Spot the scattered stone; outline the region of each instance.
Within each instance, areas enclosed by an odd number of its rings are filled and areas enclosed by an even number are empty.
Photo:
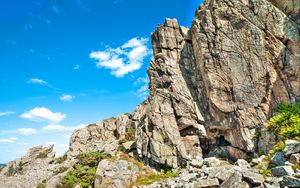
[[[294,164],[300,163],[300,153],[295,153],[297,154],[292,154],[290,157],[289,162],[290,162]]]
[[[293,154],[298,153],[300,152],[300,141],[292,140],[286,140],[285,143],[285,147],[283,152],[285,156],[289,156]]]
[[[282,181],[280,181],[280,186],[283,187],[295,188],[299,188],[300,186],[300,179],[298,178],[297,178],[290,176],[284,176]]]
[[[264,181],[264,177],[260,174],[249,171],[244,171],[243,174],[243,178],[244,178],[250,183],[253,185],[257,186],[261,185]]]
[[[238,159],[235,163],[235,165],[240,166],[238,167],[250,168],[251,166],[250,165],[246,160],[242,159]]]
[[[281,152],[278,152],[276,153],[275,154],[271,159],[270,164],[272,167],[278,166],[282,166],[286,164],[285,163],[284,154]]]
[[[206,179],[198,180],[198,182],[194,184],[194,188],[209,188],[207,187],[213,188],[217,188],[219,186],[219,182],[217,178],[213,178],[215,179]]]
[[[190,165],[197,168],[201,168],[203,165],[203,159],[199,157],[197,158],[195,158],[190,161]]]
[[[290,176],[294,174],[294,171],[291,166],[279,166],[271,169],[271,174],[274,176],[279,177],[283,176],[290,175]]]
[[[215,157],[208,157],[210,158],[205,158],[203,162],[204,165],[208,167],[215,167],[219,166],[222,162],[221,160]]]

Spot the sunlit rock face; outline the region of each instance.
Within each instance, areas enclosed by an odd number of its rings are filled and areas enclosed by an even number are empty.
[[[294,102],[300,98],[300,40],[298,27],[288,8],[283,8],[283,12],[268,1],[262,0],[246,0],[242,1],[230,0],[206,0],[203,5],[198,8],[195,19],[189,30],[179,26],[176,20],[166,19],[165,25],[160,25],[152,35],[152,41],[154,56],[148,72],[150,79],[150,98],[136,109],[135,115],[137,119],[137,146],[140,157],[156,163],[175,167],[181,162],[206,155],[221,155],[232,159],[247,158],[247,153],[255,151],[254,135],[256,130],[271,114],[278,102]]]

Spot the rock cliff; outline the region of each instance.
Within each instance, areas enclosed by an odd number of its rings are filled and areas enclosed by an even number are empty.
[[[196,17],[190,29],[179,27],[176,20],[167,19],[164,25],[159,26],[152,35],[154,58],[149,69],[150,85],[150,98],[134,112],[138,116],[137,145],[139,156],[161,164],[175,166],[182,161],[202,157],[202,155],[217,155],[227,156],[233,159],[246,158],[248,153],[255,152],[255,141],[254,137],[256,130],[268,119],[279,102],[294,103],[300,96],[300,48],[299,25],[292,19],[267,1],[262,0],[252,1],[218,0],[208,0],[196,10]]]
[[[175,169],[186,167],[179,177],[149,187],[167,187],[171,184],[178,187],[282,187],[286,186],[295,187],[300,186],[299,171],[294,171],[290,165],[299,163],[299,141],[286,141],[286,148],[291,154],[279,153],[274,156],[271,163],[278,167],[272,169],[272,176],[279,176],[284,178],[266,178],[258,173],[258,169],[262,163],[261,158],[255,159],[250,164],[243,160],[259,153],[266,153],[276,144],[278,137],[272,133],[262,132],[263,136],[258,140],[257,135],[280,102],[293,103],[300,99],[300,3],[296,0],[207,0],[195,11],[195,18],[190,29],[178,25],[177,19],[168,19],[152,33],[153,59],[148,71],[150,95],[148,99],[138,106],[132,114],[128,114],[105,120],[74,131],[70,140],[70,148],[63,163],[65,176],[67,171],[78,168],[74,164],[78,163],[77,155],[94,151],[103,152],[115,157],[101,161],[98,166],[95,187],[126,187],[146,172],[152,174],[151,170],[143,167],[133,159],[156,169]],[[55,171],[63,165],[50,162],[56,160],[53,155],[47,154],[44,161],[49,167],[40,166],[37,170],[50,169],[50,173],[44,175],[37,173],[34,182],[23,184],[30,188],[42,181],[47,181],[47,187],[54,187],[64,177]],[[0,182],[7,187],[14,187],[12,182],[27,177],[29,171],[22,170],[8,174],[9,170],[15,168],[25,157],[10,164],[1,171]],[[124,158],[123,153],[128,154],[132,159]],[[27,156],[35,155],[32,149]],[[36,167],[34,160],[31,166]]]

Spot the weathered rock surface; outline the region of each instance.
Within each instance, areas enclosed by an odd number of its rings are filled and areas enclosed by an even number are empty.
[[[267,153],[277,141],[278,136],[264,131],[258,140],[255,135],[264,123],[272,114],[278,102],[293,103],[300,98],[300,8],[296,0],[207,0],[197,9],[195,18],[190,29],[179,26],[175,19],[167,19],[163,25],[159,25],[152,35],[153,57],[148,73],[150,80],[150,97],[137,107],[132,115],[123,115],[96,123],[75,131],[71,137],[66,166],[73,163],[74,158],[77,154],[93,151],[101,151],[114,155],[120,150],[138,158],[147,165],[158,168],[188,166],[179,177],[167,179],[146,187],[266,187],[299,187],[299,177],[292,173],[291,167],[285,160],[297,163],[299,157],[300,147],[299,141],[286,141],[283,153],[276,154],[270,162],[274,167],[272,173],[275,177],[266,178],[259,174],[257,169],[250,166],[246,161],[237,159],[247,159],[251,153]],[[25,157],[11,163],[0,171],[0,187],[32,187],[47,179],[47,187],[53,187],[66,173],[54,174],[61,165],[50,163],[55,158],[51,148],[38,147],[29,151]],[[102,160],[99,165],[97,171],[96,185],[102,187],[126,187],[135,179],[139,169],[129,161],[119,160]],[[262,163],[264,157],[252,161],[251,165],[258,166]],[[136,130],[133,140],[128,140],[128,134],[131,129]],[[43,158],[37,157],[40,153],[44,153]],[[237,161],[233,166],[231,161]]]
[[[131,121],[128,115],[121,115],[120,116],[92,124],[84,128],[78,129],[74,131],[71,137],[70,142],[70,149],[68,153],[70,155],[75,156],[81,153],[84,153],[92,151],[103,151],[110,154],[114,155],[118,148],[118,140],[122,139],[125,135],[127,130],[131,125]]]
[[[273,176],[280,177],[288,175],[292,176],[294,173],[294,171],[292,167],[290,166],[280,166],[278,167],[272,168],[271,172]]]
[[[139,172],[139,168],[131,162],[124,160],[112,160],[106,159],[108,160],[103,160],[99,163],[96,174],[95,184],[95,188],[104,188],[102,187],[111,188],[126,188],[130,186],[132,182],[136,180],[138,172]]]
[[[16,188],[35,187],[39,183],[43,182],[43,181],[48,179],[55,175],[59,165],[53,163],[55,155],[53,151],[53,144],[52,146],[46,147],[39,146],[32,148],[28,151],[26,155],[21,158],[11,162],[0,172],[0,187],[11,187]]]
[[[233,159],[246,158],[248,152],[253,152],[255,148],[254,138],[256,129],[270,116],[278,101],[287,102],[293,102],[300,97],[300,38],[297,23],[266,0],[244,1],[226,0],[207,0],[196,12],[196,17],[189,32],[174,20],[167,19],[164,25],[159,26],[152,35],[154,55],[154,59],[149,70],[150,84],[150,97],[145,103],[138,107],[136,112],[138,132],[137,146],[140,157],[162,164],[175,167],[183,161],[204,155],[214,147],[227,146],[228,155]]]
[[[285,143],[285,147],[284,152],[283,150],[285,156],[290,156],[292,154],[299,153],[300,151],[300,141],[292,140],[286,140]]]

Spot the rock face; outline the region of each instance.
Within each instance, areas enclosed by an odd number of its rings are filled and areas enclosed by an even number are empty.
[[[131,126],[131,121],[128,115],[120,115],[120,116],[92,124],[84,128],[78,129],[74,131],[71,137],[70,142],[70,149],[68,153],[70,155],[75,156],[79,154],[94,151],[103,151],[112,155],[114,155],[118,147],[118,140],[123,138],[125,134],[127,129]]]
[[[176,20],[167,19],[164,25],[159,26],[152,36],[153,43],[154,59],[149,70],[150,84],[150,96],[148,100],[136,109],[135,115],[137,119],[138,134],[137,146],[140,157],[157,163],[175,167],[184,160],[189,160],[206,154],[215,147],[222,147],[232,159],[247,157],[247,153],[255,150],[254,136],[257,128],[269,117],[278,101],[293,102],[300,97],[300,40],[298,26],[294,20],[265,0],[246,1],[226,0],[206,0],[202,6],[196,11],[196,17],[190,30],[179,26]]]
[[[183,166],[187,167],[178,177],[164,180],[152,185],[142,187],[277,187],[299,187],[299,170],[292,169],[299,164],[300,141],[286,140],[284,152],[278,152],[271,160],[271,164],[273,177],[267,179],[259,173],[258,167],[263,163],[265,156],[255,160],[250,164],[244,160],[252,153],[267,153],[277,141],[277,135],[262,131],[259,139],[255,138],[256,133],[270,116],[279,102],[293,103],[300,98],[300,6],[297,0],[207,0],[197,9],[195,18],[190,29],[180,26],[175,19],[168,19],[152,33],[153,58],[148,73],[150,80],[150,97],[137,107],[135,112],[102,121],[74,131],[70,140],[70,148],[67,154],[67,161],[60,165],[50,162],[54,160],[53,147],[47,148],[39,147],[31,149],[27,155],[19,160],[10,163],[0,171],[0,187],[16,187],[19,181],[23,183],[21,187],[32,187],[42,181],[47,180],[47,187],[54,187],[67,172],[56,174],[58,168],[63,167],[69,170],[78,154],[94,151],[100,151],[116,156],[122,152],[141,161],[145,164],[158,169],[167,169]],[[95,187],[127,187],[143,172],[136,165],[129,161],[119,159],[115,160],[107,160],[100,161],[96,174]],[[224,158],[230,162],[236,161],[235,166],[218,158]]]
[[[53,151],[53,144],[52,146],[46,147],[38,146],[30,149],[25,156],[15,161],[10,162],[0,173],[0,187],[21,187],[19,188],[28,187],[35,187],[39,183],[53,176],[57,166],[56,164],[51,164],[56,154]]]

